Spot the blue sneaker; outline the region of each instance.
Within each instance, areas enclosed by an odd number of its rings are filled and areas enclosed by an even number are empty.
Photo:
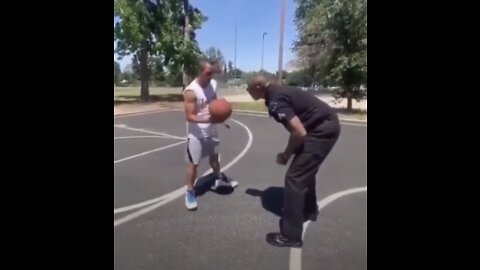
[[[188,210],[193,210],[197,209],[198,206],[196,198],[195,193],[194,191],[190,191],[188,189],[185,195],[185,204]]]

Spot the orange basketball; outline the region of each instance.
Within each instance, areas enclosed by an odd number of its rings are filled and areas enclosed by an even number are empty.
[[[209,103],[209,111],[212,119],[217,122],[223,122],[229,118],[231,116],[232,112],[232,107],[230,103],[226,100],[222,98],[220,99],[216,99]]]

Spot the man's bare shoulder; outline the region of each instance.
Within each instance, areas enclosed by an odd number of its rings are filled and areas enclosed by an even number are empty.
[[[195,90],[193,90],[186,88],[183,92],[185,102],[192,102],[196,101],[196,95],[194,91]]]

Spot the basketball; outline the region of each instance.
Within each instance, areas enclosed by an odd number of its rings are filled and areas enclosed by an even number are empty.
[[[223,122],[229,118],[231,116],[232,112],[232,107],[230,103],[226,100],[222,98],[221,99],[217,99],[209,103],[209,112],[211,116],[212,119],[216,122]]]

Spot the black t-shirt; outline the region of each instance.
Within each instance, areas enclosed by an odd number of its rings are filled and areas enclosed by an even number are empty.
[[[288,131],[288,123],[294,116],[298,117],[304,126],[307,132],[305,140],[304,150],[310,152],[317,152],[318,145],[320,141],[327,140],[334,137],[338,137],[340,131],[340,127],[337,115],[329,105],[310,93],[305,92],[297,88],[287,86],[269,85],[265,103],[268,108],[269,115],[284,126]]]

